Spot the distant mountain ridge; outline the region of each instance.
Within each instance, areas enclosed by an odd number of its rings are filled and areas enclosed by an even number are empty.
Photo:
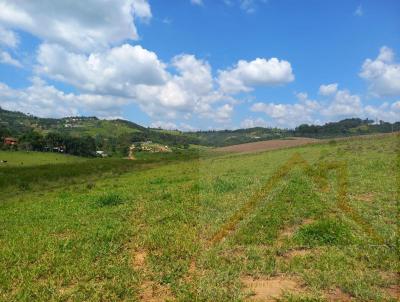
[[[266,128],[258,127],[246,129],[185,132],[177,130],[167,130],[145,127],[130,121],[120,119],[112,120],[104,120],[92,117],[41,118],[20,112],[9,111],[0,108],[0,137],[11,136],[20,138],[30,132],[34,132],[44,137],[50,133],[54,133],[74,137],[89,137],[94,139],[97,147],[112,152],[124,153],[128,146],[134,142],[150,140],[159,143],[171,146],[187,146],[192,144],[218,147],[265,140],[285,138],[295,136],[318,138],[325,138],[366,134],[383,133],[400,130],[400,122],[392,123],[381,121],[377,124],[368,119],[364,120],[357,118],[347,119],[337,122],[328,123],[324,125],[301,125],[293,129]]]

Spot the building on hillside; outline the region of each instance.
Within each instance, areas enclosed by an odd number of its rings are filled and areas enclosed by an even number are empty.
[[[172,152],[172,151],[169,147],[165,145],[165,146],[156,143],[152,143],[151,141],[147,141],[145,142],[141,142],[133,144],[130,148],[130,153],[133,154],[133,152],[140,152],[159,153],[163,153]]]
[[[7,145],[12,146],[17,145],[18,142],[17,139],[10,137],[6,137],[4,140],[4,144]]]
[[[108,157],[108,154],[104,151],[98,150],[97,152],[96,150],[96,155],[97,157],[101,157],[103,158]]]
[[[133,144],[132,144],[129,149],[128,158],[128,159],[133,160],[135,160],[136,159],[134,155],[135,149],[136,151],[136,146]]]
[[[59,146],[57,146],[52,148],[52,152],[62,153],[66,153],[65,152],[66,147],[63,145]]]

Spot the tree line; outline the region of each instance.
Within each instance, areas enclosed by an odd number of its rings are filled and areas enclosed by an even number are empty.
[[[3,139],[12,133],[5,127],[0,127],[0,138],[1,136],[0,146],[3,150],[12,149],[27,151],[52,151],[61,152],[73,155],[82,156],[94,156],[96,151],[96,146],[95,139],[89,136],[76,137],[61,133],[51,132],[44,135],[31,129],[22,135],[18,137],[18,143],[14,146],[6,145]]]
[[[322,125],[312,125],[304,124],[299,126],[294,129],[293,134],[296,136],[310,137],[317,138],[324,138],[346,136],[369,134],[378,133],[387,133],[396,131],[400,131],[400,122],[391,123],[382,121],[382,120],[377,123],[370,119],[365,119],[353,118],[351,119],[345,119],[338,122],[333,122]]]

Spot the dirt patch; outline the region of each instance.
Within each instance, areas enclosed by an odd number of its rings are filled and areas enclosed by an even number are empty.
[[[385,290],[386,294],[392,298],[392,299],[396,299],[396,300],[400,301],[400,285],[398,284],[394,284],[396,285],[392,285],[386,289]]]
[[[313,219],[308,219],[310,218],[303,220],[300,224],[288,227],[284,229],[283,230],[280,234],[279,237],[280,239],[292,237],[295,232],[302,226],[308,225],[313,223],[316,221]]]
[[[343,301],[345,302],[352,301],[352,299],[350,295],[346,293],[344,293],[341,289],[337,288],[330,290],[326,296],[327,300],[327,301],[331,302],[338,301]]]
[[[67,285],[60,288],[59,291],[60,295],[69,295],[73,293],[76,288],[77,284],[69,284],[71,285]]]
[[[144,280],[141,282],[140,289],[139,301],[150,302],[154,302],[175,301],[169,287],[150,280],[151,272],[150,274],[146,266],[146,259],[148,255],[146,251],[140,250],[134,253],[132,261],[133,268],[137,270],[141,270],[142,276]]]
[[[192,260],[190,263],[188,270],[184,278],[185,282],[189,283],[193,282],[193,279],[197,276],[198,272],[198,269],[195,260]]]
[[[374,199],[374,194],[372,193],[366,193],[364,194],[360,194],[355,196],[355,200],[365,202],[372,202]]]
[[[135,253],[133,259],[133,264],[134,268],[142,268],[145,264],[146,259],[147,255],[148,254],[144,251],[139,251]]]
[[[294,258],[295,257],[304,257],[309,255],[315,252],[315,250],[309,249],[294,249],[296,250],[291,250],[285,253],[283,256],[285,259],[290,260]]]
[[[51,234],[54,238],[56,238],[60,240],[69,240],[73,238],[75,234],[72,232],[68,231],[64,231],[64,232],[55,233]]]
[[[272,140],[249,143],[229,146],[225,147],[217,148],[214,150],[225,152],[253,152],[273,150],[292,147],[299,146],[318,142],[320,141],[316,139],[306,138],[295,138],[291,139]]]
[[[248,297],[248,301],[260,301],[269,302],[275,301],[280,298],[286,293],[303,293],[304,291],[298,281],[282,276],[271,278],[262,278],[256,279],[252,277],[246,277],[242,278],[242,282],[250,291],[252,295]]]
[[[146,281],[142,283],[141,288],[141,293],[139,299],[139,301],[146,302],[157,302],[174,301],[174,299],[169,288],[167,286],[163,286],[156,283],[152,281]]]

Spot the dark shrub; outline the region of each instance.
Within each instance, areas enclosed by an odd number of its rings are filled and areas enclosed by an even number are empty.
[[[325,219],[312,224],[301,227],[294,237],[297,242],[303,245],[313,247],[313,246],[330,245],[342,245],[350,243],[352,240],[352,236],[351,231],[349,226],[338,220],[334,219]]]
[[[97,203],[101,206],[114,206],[120,204],[124,202],[123,198],[118,194],[116,193],[108,193],[101,196],[97,199]]]

